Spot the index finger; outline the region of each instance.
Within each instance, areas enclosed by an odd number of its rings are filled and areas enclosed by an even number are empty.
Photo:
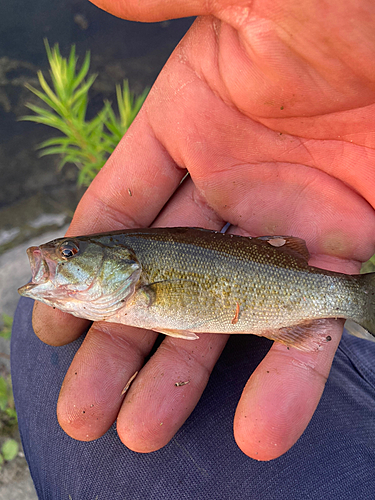
[[[148,123],[145,111],[141,111],[105,165],[89,187],[79,204],[67,234],[73,236],[127,228],[144,227],[151,224],[178,186],[185,173],[184,169],[178,166],[157,139]],[[63,345],[76,339],[88,328],[89,322],[54,309],[39,302],[34,308],[33,319],[33,327],[36,334],[42,341],[54,345]]]

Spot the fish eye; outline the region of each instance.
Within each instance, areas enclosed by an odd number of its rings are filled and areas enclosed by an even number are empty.
[[[70,241],[65,241],[59,248],[59,252],[62,258],[66,260],[71,258],[76,255],[79,251],[79,248],[74,242]]]

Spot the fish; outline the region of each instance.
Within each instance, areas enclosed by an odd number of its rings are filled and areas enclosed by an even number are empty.
[[[20,294],[88,320],[113,322],[151,330],[180,339],[195,340],[202,333],[241,334],[253,334],[275,340],[304,351],[318,350],[331,340],[332,320],[345,319],[349,333],[375,342],[375,273],[350,275],[313,267],[308,264],[309,254],[304,240],[291,236],[271,236],[251,237],[232,235],[200,228],[178,227],[174,228],[142,228],[76,237],[63,237],[42,245],[30,247],[27,251],[32,273],[32,281],[18,289]]]

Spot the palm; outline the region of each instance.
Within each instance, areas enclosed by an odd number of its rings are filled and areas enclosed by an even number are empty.
[[[348,31],[345,14],[338,6],[331,15],[299,18],[299,6],[289,5],[293,15],[275,18],[274,11],[255,12],[243,10],[219,9],[224,23],[213,17],[199,18],[163,70],[137,120],[81,202],[69,232],[79,234],[154,224],[161,226],[193,225],[218,229],[228,220],[243,234],[292,234],[305,239],[312,254],[311,264],[351,273],[358,271],[359,262],[369,257],[374,248],[374,198],[373,107],[375,92],[369,83],[373,76],[370,72],[375,40],[366,37],[366,28],[349,34],[357,45],[344,45]],[[60,423],[69,434],[79,439],[93,439],[104,433],[116,418],[119,435],[125,444],[136,451],[152,451],[167,443],[195,406],[226,340],[225,336],[205,335],[193,343],[167,338],[140,372],[123,402],[121,391],[132,374],[140,368],[156,337],[154,333],[115,325],[96,324],[90,330],[67,375],[60,398],[58,410]],[[244,452],[259,459],[274,458],[287,450],[304,430],[319,400],[340,335],[338,324],[331,333],[334,340],[326,350],[307,354],[274,345],[245,388],[235,418],[235,437]],[[81,322],[38,306],[34,319],[35,330],[42,339],[51,343],[64,343],[78,337],[85,325]],[[193,381],[176,392],[174,382],[176,378]],[[189,171],[191,178],[176,190],[185,170]],[[371,15],[367,12],[361,26],[371,26]],[[355,46],[361,46],[361,58],[356,59]],[[280,389],[289,385],[295,388],[290,394]],[[147,14],[126,14],[142,20]],[[323,38],[329,27],[330,39]]]

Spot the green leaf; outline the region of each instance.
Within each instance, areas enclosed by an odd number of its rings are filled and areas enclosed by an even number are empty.
[[[2,446],[1,451],[3,458],[7,461],[11,461],[17,456],[19,449],[18,443],[13,439],[8,439]]]
[[[74,158],[73,158],[69,156],[64,156],[60,162],[58,166],[58,170],[60,170],[66,165],[64,164],[70,163],[74,164],[79,170],[80,168],[80,163],[79,163],[77,158],[75,154]]]
[[[37,150],[38,149],[51,146],[54,145],[69,145],[71,141],[70,140],[68,137],[64,137],[62,136],[60,137],[55,137],[42,142],[37,146]]]
[[[5,327],[7,327],[11,328],[13,323],[13,317],[4,313],[2,315],[2,319]]]
[[[4,377],[0,376],[0,397],[7,395],[7,388],[6,379],[5,381]]]
[[[52,112],[49,110],[35,105],[27,102],[26,107],[27,107],[35,113],[45,118],[46,118],[53,120],[57,120],[55,119],[61,120],[61,119],[56,113]],[[21,117],[21,119],[29,119],[29,117]],[[35,119],[35,117],[33,114],[32,117],[33,115]]]
[[[60,112],[59,107],[55,104],[53,100],[52,100],[45,94],[27,83],[26,82],[25,87],[33,93],[39,98],[43,101],[56,112],[60,115]],[[25,105],[30,108],[31,108],[30,102]]]
[[[3,378],[5,377],[0,377],[0,410],[3,411],[6,409],[8,402],[8,387],[5,379]]]
[[[124,79],[123,83],[122,90],[120,85],[116,85],[116,93],[119,113],[120,115],[120,126],[122,130],[122,135],[125,133],[136,116],[140,109],[144,101],[147,96],[149,89],[145,89],[145,91],[140,96],[135,99],[135,95],[130,90],[128,81]]]
[[[0,332],[0,337],[5,339],[8,340],[11,338],[11,328],[3,328]]]
[[[3,313],[2,316],[3,326],[0,331],[0,337],[4,338],[8,340],[11,338],[11,334],[12,328],[13,318],[7,314]]]
[[[16,410],[13,408],[8,407],[8,408],[5,409],[5,413],[16,423],[18,418]]]
[[[68,150],[70,149],[64,146],[54,146],[56,147],[52,147],[46,148],[39,153],[39,156],[42,157],[55,154],[66,154]]]
[[[75,49],[75,45],[72,45],[68,60],[66,66],[66,77],[71,86],[70,90],[73,91],[73,84],[75,76],[76,69],[76,65],[78,60],[78,57],[76,57]]]
[[[47,96],[40,97],[35,91],[34,93],[44,100],[48,105],[57,111],[60,115],[65,116],[66,112],[66,108],[65,104],[52,90],[47,83],[41,71],[39,71],[38,74],[39,81],[42,88]]]
[[[78,74],[75,78],[74,80],[73,89],[77,88],[78,86],[86,76],[88,72],[90,63],[90,51],[86,52],[85,58],[81,68]]]
[[[74,102],[82,98],[84,95],[87,99],[87,96],[88,92],[94,82],[96,78],[96,75],[92,75],[87,81],[83,83],[81,87],[77,89],[72,98],[72,102]]]
[[[55,44],[52,50],[47,51],[48,58],[51,68],[50,73],[53,84],[57,95],[61,100],[62,102],[66,101],[67,96],[71,93],[71,87],[68,80],[68,74],[67,61],[62,57],[60,53],[58,44]],[[76,62],[75,51],[75,46],[73,45],[71,49],[70,57],[74,62],[74,66]],[[47,41],[46,46],[47,50],[48,43]]]
[[[32,121],[40,124],[44,124],[57,129],[67,135],[71,133],[70,132],[68,125],[60,120],[57,119],[53,120],[49,118],[40,117],[36,116],[31,116],[27,118],[29,119],[27,120]]]
[[[362,273],[366,273],[375,272],[375,253],[369,260],[363,263],[360,272]]]

